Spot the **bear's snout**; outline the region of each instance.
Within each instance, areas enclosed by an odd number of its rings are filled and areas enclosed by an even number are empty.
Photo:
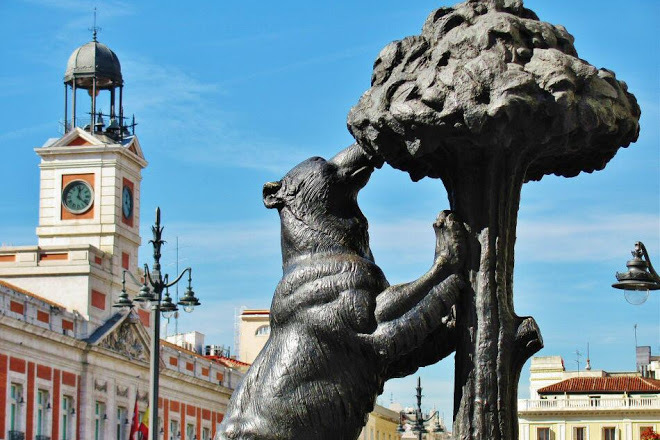
[[[349,183],[358,188],[362,188],[367,183],[370,176],[376,166],[374,162],[373,157],[368,154],[357,144],[354,144],[339,153],[327,162],[337,167],[337,175],[340,179]]]

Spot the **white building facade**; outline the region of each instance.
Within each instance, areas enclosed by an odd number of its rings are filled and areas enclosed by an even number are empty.
[[[660,381],[650,375],[639,372],[607,372],[602,370],[566,371],[561,356],[549,356],[547,357],[533,357],[531,365],[530,388],[530,399],[522,399],[518,400],[519,436],[520,440],[641,440],[646,430],[660,431]]]

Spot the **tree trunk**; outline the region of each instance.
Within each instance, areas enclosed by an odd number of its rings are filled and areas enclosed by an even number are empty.
[[[465,224],[468,234],[466,273],[469,284],[466,294],[461,298],[457,318],[457,343],[455,375],[454,418],[454,439],[514,440],[518,438],[517,415],[517,393],[519,376],[525,361],[542,347],[543,343],[536,323],[532,317],[521,318],[515,314],[513,304],[513,278],[515,237],[520,195],[528,159],[518,152],[515,156],[508,153],[454,161],[453,165],[460,164],[443,177],[452,209]]]

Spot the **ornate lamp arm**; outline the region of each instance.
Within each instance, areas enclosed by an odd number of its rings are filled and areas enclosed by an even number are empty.
[[[154,286],[155,284],[151,277],[148,264],[144,263],[145,280],[147,280],[150,285]]]
[[[644,258],[648,265],[649,272],[654,276],[656,280],[660,281],[660,277],[653,267],[651,262],[647,251],[645,245],[641,242],[636,242],[635,247],[640,250]]]
[[[168,284],[167,282],[164,287],[171,287],[178,283],[186,272],[188,272],[189,276],[188,277],[188,282],[191,283],[191,276],[192,268],[188,267],[182,271],[174,281]]]

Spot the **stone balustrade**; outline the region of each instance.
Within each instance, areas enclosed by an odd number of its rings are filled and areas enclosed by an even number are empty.
[[[518,399],[518,409],[519,413],[526,412],[545,412],[568,411],[575,411],[582,412],[586,411],[649,410],[660,410],[660,397],[609,397],[595,398],[591,397],[577,398],[537,399]]]

